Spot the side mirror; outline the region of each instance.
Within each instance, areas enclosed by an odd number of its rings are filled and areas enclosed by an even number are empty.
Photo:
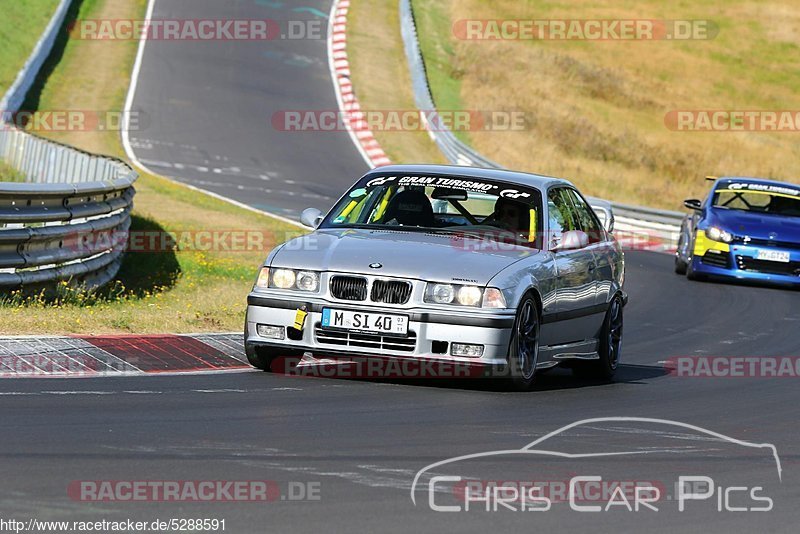
[[[589,245],[589,240],[588,235],[584,232],[579,230],[566,231],[562,234],[560,243],[551,248],[554,251],[560,251],[581,249]]]
[[[315,208],[306,208],[302,213],[300,219],[301,223],[305,226],[313,229],[317,228],[323,219],[323,215],[321,211]]]
[[[688,200],[684,200],[684,206],[692,210],[699,211],[702,209],[702,201],[697,199],[686,199]]]
[[[597,216],[606,232],[612,233],[614,229],[614,222],[615,222],[613,213],[610,207],[600,206],[592,206],[593,210]]]
[[[615,220],[612,208],[612,204],[608,201],[591,197],[586,197],[589,206],[596,215],[605,231],[609,233],[613,233]]]

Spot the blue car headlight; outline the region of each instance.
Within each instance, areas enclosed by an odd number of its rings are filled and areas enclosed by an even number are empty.
[[[729,243],[733,242],[733,235],[730,233],[724,230],[714,226],[710,226],[706,231],[706,236],[710,239],[718,242]]]

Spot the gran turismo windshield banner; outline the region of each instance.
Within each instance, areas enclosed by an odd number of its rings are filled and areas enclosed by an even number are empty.
[[[718,189],[737,191],[758,192],[787,195],[800,198],[800,189],[791,187],[787,185],[781,185],[761,183],[731,181],[726,183],[721,183]]]
[[[525,203],[530,203],[539,196],[535,190],[516,184],[467,177],[457,178],[450,176],[424,175],[394,175],[377,176],[371,175],[366,177],[359,183],[357,187],[371,188],[384,185],[393,185],[411,187],[415,186],[426,187],[437,187],[482,193],[515,200]]]

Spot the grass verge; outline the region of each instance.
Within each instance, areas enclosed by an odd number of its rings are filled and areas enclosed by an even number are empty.
[[[396,2],[368,1],[350,3],[347,31],[348,55],[350,61],[353,86],[363,109],[385,111],[413,111],[417,109],[413,99],[410,76],[400,33],[399,16]],[[425,131],[373,131],[375,136],[390,159],[396,163],[446,163],[445,159]]]
[[[3,14],[0,18],[0,95],[4,94],[14,81],[19,71],[31,53],[40,36],[54,13],[59,0],[24,0],[20,1],[3,1]]]
[[[142,173],[136,185],[137,192],[131,232],[167,232],[178,237],[185,232],[231,230],[253,232],[264,237],[257,250],[237,251],[184,249],[128,253],[115,283],[99,294],[87,294],[78,289],[61,288],[55,300],[34,295],[8,295],[0,301],[0,334],[135,333],[238,331],[242,329],[246,296],[255,278],[257,269],[269,249],[290,236],[299,234],[298,228],[261,214],[242,209],[158,176]],[[64,37],[56,58],[27,100],[37,103],[35,109],[117,111],[122,109],[137,48],[135,41],[89,41],[71,40]],[[92,19],[141,19],[147,3],[143,0],[77,0],[76,17]],[[47,136],[91,151],[124,157],[118,132],[88,131],[84,132],[46,132]],[[89,71],[92,75],[74,76]]]
[[[796,132],[685,132],[670,130],[664,121],[668,112],[678,110],[797,110],[800,105],[800,28],[800,10],[778,1],[712,0],[707,2],[670,4],[651,0],[633,3],[581,0],[567,4],[509,0],[498,0],[490,3],[479,0],[413,0],[420,39],[434,99],[441,108],[513,111],[525,113],[526,121],[522,131],[470,131],[470,143],[484,155],[511,168],[571,178],[587,194],[623,202],[680,210],[682,198],[703,196],[707,188],[703,175],[753,175],[797,182],[800,170]],[[452,32],[453,22],[464,19],[525,19],[530,20],[615,19],[712,20],[720,29],[714,39],[677,41],[458,40]],[[392,32],[376,36],[380,41],[396,39]],[[367,92],[361,99],[363,107],[373,107]],[[386,84],[382,91],[393,91],[396,87]],[[369,1],[374,9],[381,2]]]
[[[26,182],[24,174],[0,160],[0,182]]]

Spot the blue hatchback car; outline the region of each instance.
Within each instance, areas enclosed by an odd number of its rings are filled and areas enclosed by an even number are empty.
[[[694,280],[709,277],[723,277],[756,282],[787,284],[800,288],[800,185],[754,178],[723,177],[714,180],[713,186],[705,201],[694,199],[686,200],[683,204],[694,212],[683,219],[675,261],[675,272]]]

